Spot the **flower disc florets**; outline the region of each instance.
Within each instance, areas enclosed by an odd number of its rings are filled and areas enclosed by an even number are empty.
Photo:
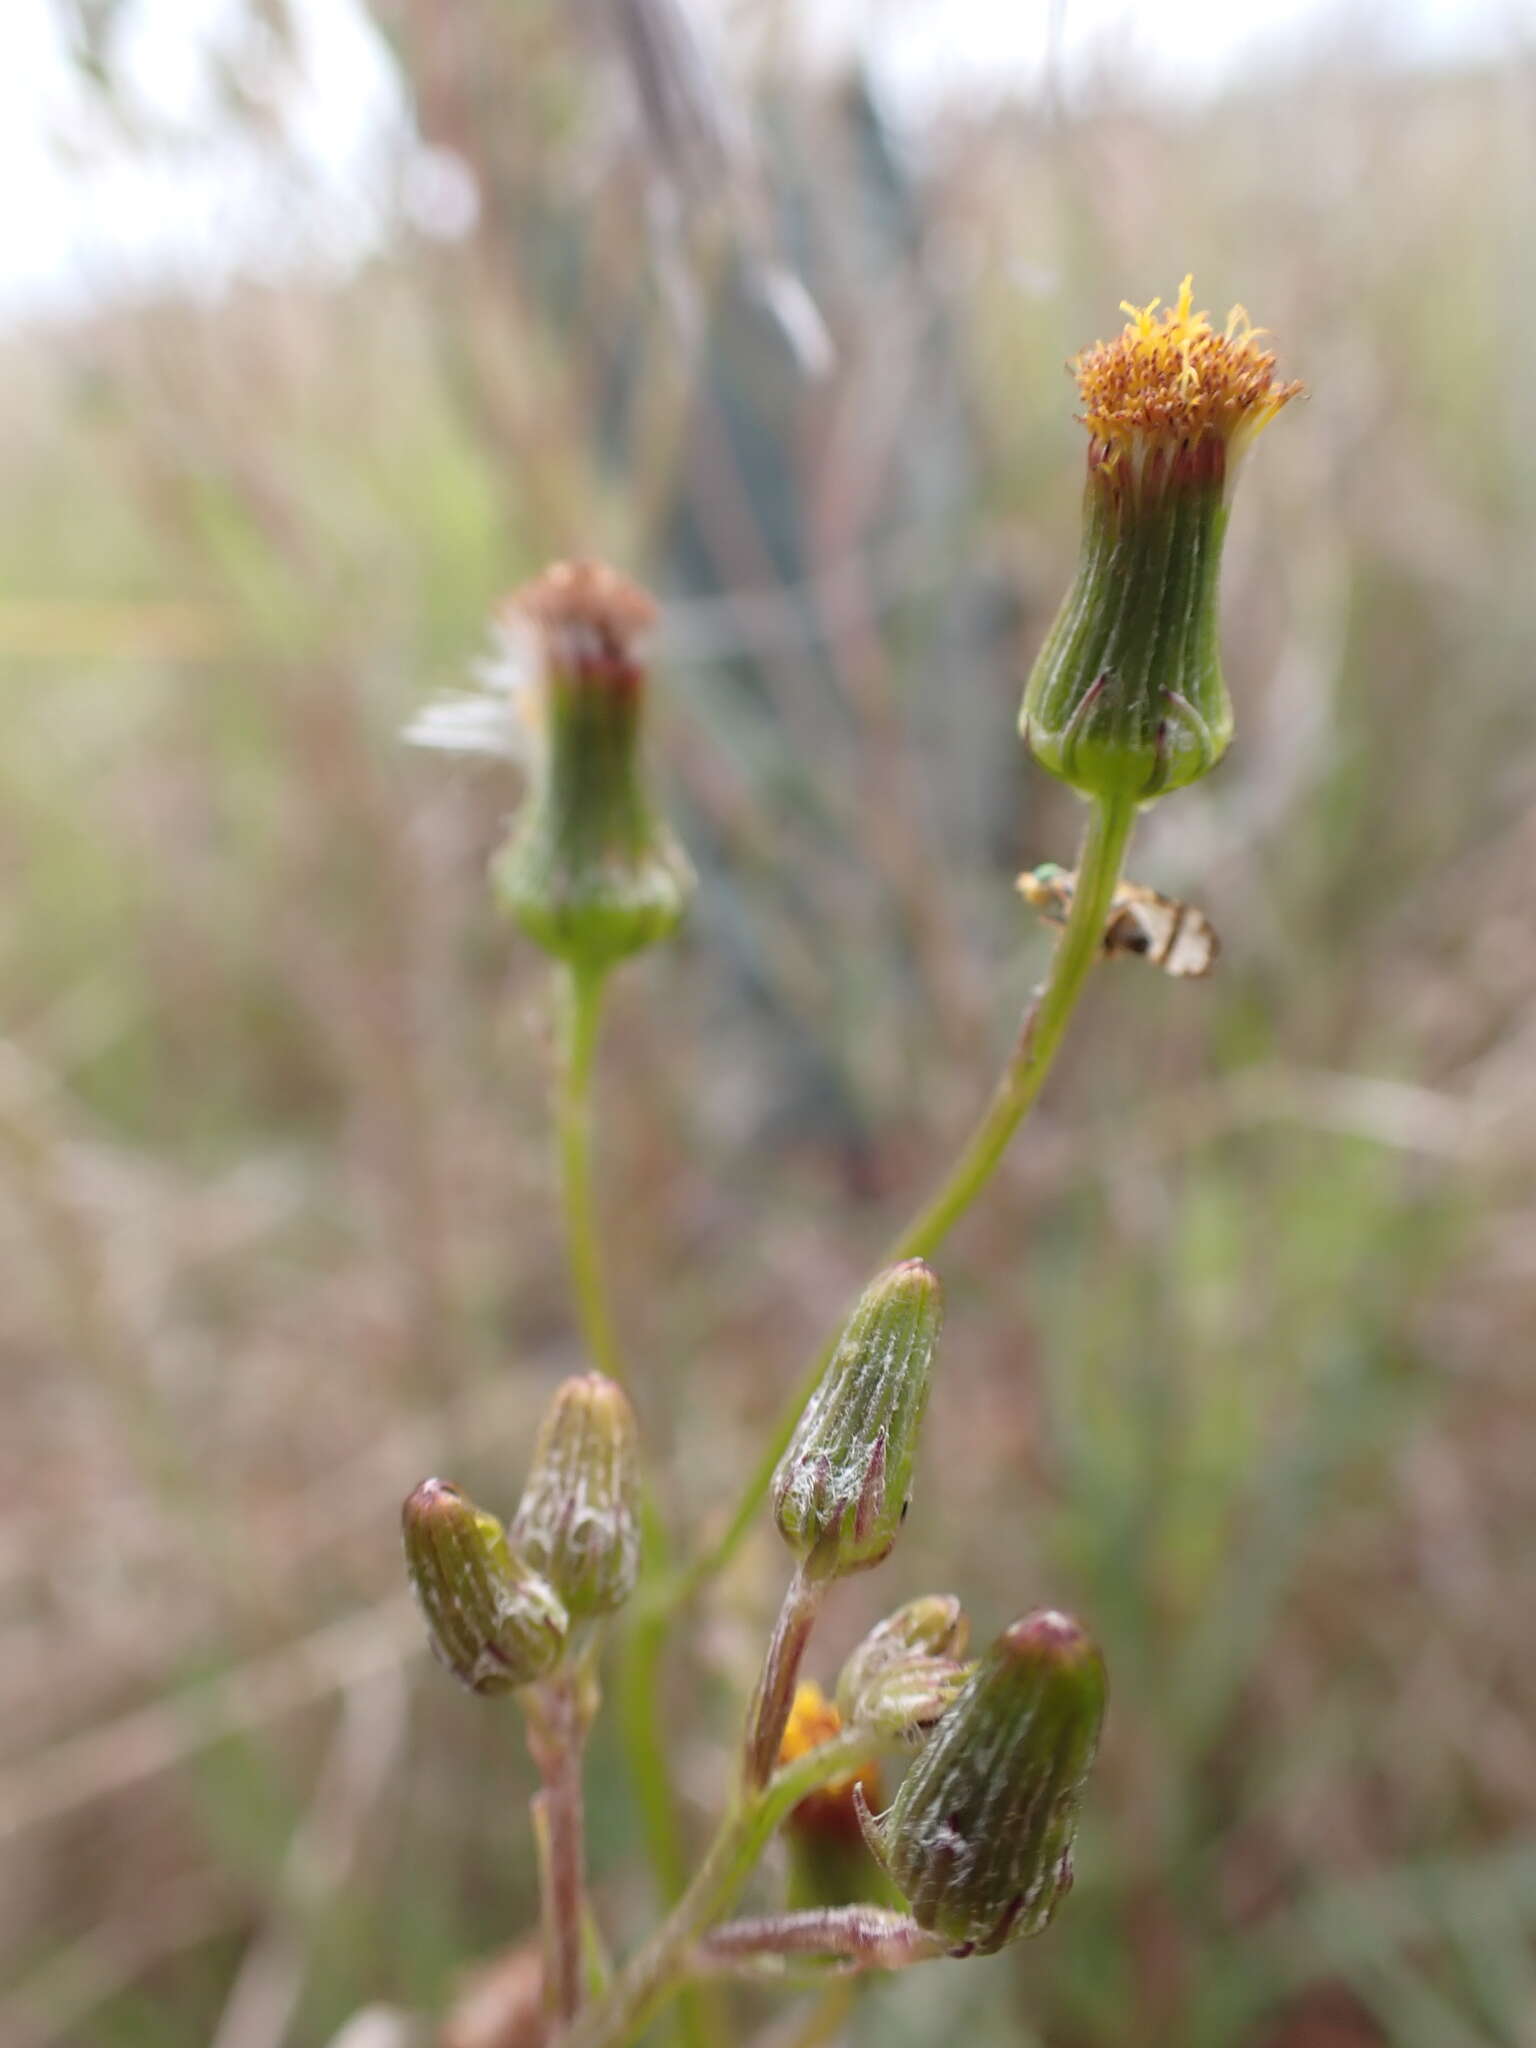
[[[1090,439],[1079,570],[1030,675],[1021,712],[1021,730],[1042,765],[1087,795],[1145,802],[1195,780],[1216,765],[1230,741],[1234,720],[1220,665],[1217,631],[1217,583],[1231,487],[1242,448],[1302,387],[1274,377],[1274,356],[1238,307],[1220,332],[1193,306],[1191,279],[1186,278],[1173,308],[1125,306],[1131,318],[1117,338],[1096,344],[1073,361]]]
[[[1299,382],[1280,382],[1274,375],[1276,359],[1241,306],[1233,307],[1224,330],[1214,329],[1206,312],[1192,310],[1192,277],[1185,276],[1176,304],[1158,311],[1159,299],[1141,309],[1127,302],[1121,307],[1130,317],[1119,336],[1083,351],[1072,363],[1084,409],[1078,416],[1095,440],[1090,461],[1112,462],[1126,455],[1143,462],[1153,451],[1204,448],[1222,450],[1251,437],[1303,388]]]

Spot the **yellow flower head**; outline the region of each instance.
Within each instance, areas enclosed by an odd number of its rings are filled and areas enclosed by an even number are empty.
[[[858,1841],[859,1827],[852,1794],[856,1785],[862,1786],[868,1801],[879,1802],[879,1775],[873,1763],[827,1782],[795,1807],[790,1824],[803,1832]],[[813,1681],[800,1681],[780,1745],[779,1764],[790,1764],[836,1737],[844,1726],[839,1710]]]
[[[1222,444],[1249,438],[1304,388],[1299,382],[1282,382],[1274,376],[1275,357],[1241,306],[1234,307],[1222,332],[1212,326],[1207,313],[1193,310],[1192,277],[1185,276],[1175,306],[1160,308],[1156,298],[1142,309],[1125,302],[1121,307],[1130,317],[1120,336],[1086,350],[1072,361],[1084,408],[1079,417],[1101,447],[1099,459],[1111,459],[1122,451],[1217,440]]]

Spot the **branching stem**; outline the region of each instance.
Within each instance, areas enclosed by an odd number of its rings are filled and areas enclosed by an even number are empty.
[[[844,1733],[783,1767],[759,1792],[741,1795],[731,1807],[688,1890],[655,1934],[617,1974],[605,1998],[582,2015],[563,2042],[563,2048],[625,2048],[689,1980],[691,1958],[697,1942],[739,1892],[780,1823],[811,1791],[868,1763],[876,1748],[866,1733]]]

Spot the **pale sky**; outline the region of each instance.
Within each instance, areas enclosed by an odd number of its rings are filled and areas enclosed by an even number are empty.
[[[130,44],[132,78],[146,105],[181,128],[189,145],[175,161],[145,162],[104,132],[69,64],[51,0],[0,0],[0,321],[71,308],[145,284],[177,279],[193,290],[216,290],[233,270],[292,258],[298,222],[306,261],[346,265],[379,232],[390,197],[383,165],[399,163],[404,114],[391,69],[356,0],[299,0],[305,88],[281,100],[280,115],[298,170],[286,180],[263,154],[220,130],[204,54],[211,45],[231,52],[235,27],[246,18],[237,0],[136,0]],[[1157,95],[1198,96],[1259,67],[1352,39],[1393,62],[1434,63],[1536,42],[1536,0],[1057,0],[803,0],[807,39],[829,62],[862,38],[893,101],[915,117],[951,92],[1038,93],[1051,71],[1067,92],[1102,61]],[[408,166],[405,200],[446,233],[473,199],[454,185],[453,166],[424,160]],[[690,0],[721,27],[731,0]]]

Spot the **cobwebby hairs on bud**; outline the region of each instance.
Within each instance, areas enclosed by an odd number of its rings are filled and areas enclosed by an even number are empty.
[[[1072,1850],[1083,1789],[1096,1751],[1106,1691],[1103,1659],[1085,1629],[1069,1617],[1046,1609],[1016,1622],[992,1645],[912,1766],[883,1822],[866,1821],[869,1842],[908,1901],[918,1926],[945,1939],[956,1953],[987,1953],[1046,1928],[1072,1883]]]
[[[635,1417],[626,1395],[612,1380],[594,1372],[567,1380],[557,1391],[542,1423],[528,1478],[512,1526],[512,1539],[524,1557],[548,1578],[575,1619],[610,1614],[621,1608],[634,1591],[640,1561],[640,1482]]]
[[[502,1525],[447,1482],[434,1478],[423,1481],[402,1505],[402,1532],[409,1579],[424,1618],[434,1655],[469,1689],[484,1696],[513,1692],[545,1676],[560,1661],[569,1626],[568,1613],[549,1582],[510,1548]]]

